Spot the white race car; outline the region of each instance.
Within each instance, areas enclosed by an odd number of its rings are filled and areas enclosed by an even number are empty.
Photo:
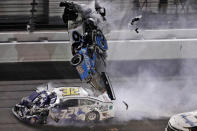
[[[25,121],[32,124],[46,124],[48,120],[48,116],[49,117],[56,122],[63,121],[80,121],[95,122],[108,119],[114,117],[114,108],[113,103],[106,93],[102,94],[97,97],[96,97],[92,91],[92,90],[81,87],[64,87],[62,86],[54,88],[49,88],[49,86],[45,86],[47,87],[41,87],[39,88],[29,96],[22,99],[20,103],[15,105],[15,106],[12,110],[13,114],[18,118],[21,120]]]
[[[165,130],[166,131],[197,131],[197,111],[192,111],[194,112],[188,112],[175,115],[171,117]]]

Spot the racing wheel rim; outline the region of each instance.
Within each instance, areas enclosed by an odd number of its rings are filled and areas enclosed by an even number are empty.
[[[106,50],[104,49],[105,48],[105,46],[107,43],[106,43],[106,39],[102,32],[99,30],[96,33],[94,37],[94,40],[97,43],[97,45],[100,45],[102,50]],[[99,43],[97,41],[99,41]],[[100,40],[99,39],[100,39]],[[100,43],[100,44],[99,44]]]
[[[86,121],[93,122],[95,122],[99,120],[99,116],[98,113],[93,111],[94,112],[89,112],[86,117]]]
[[[82,37],[80,33],[77,31],[73,31],[72,33],[72,37],[74,41],[78,42],[81,41],[81,37]]]
[[[83,56],[79,54],[75,55],[71,60],[71,63],[73,66],[77,66],[82,62],[83,58]]]

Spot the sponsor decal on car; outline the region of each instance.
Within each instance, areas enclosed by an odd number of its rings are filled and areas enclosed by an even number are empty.
[[[185,121],[185,123],[189,124],[191,126],[195,126],[194,122],[192,122],[192,121],[188,119],[186,115],[181,115],[181,116]]]
[[[109,107],[108,109],[108,105],[101,105],[97,106],[90,106],[88,107],[90,111],[98,110],[102,112],[108,111]]]

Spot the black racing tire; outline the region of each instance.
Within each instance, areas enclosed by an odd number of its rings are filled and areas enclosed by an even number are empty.
[[[77,31],[73,31],[72,33],[72,37],[75,42],[77,42],[81,41],[82,37],[80,33]]]
[[[71,60],[71,62],[70,62],[72,66],[76,66],[75,67],[82,63],[83,59],[83,56],[80,54],[76,54]]]
[[[96,111],[92,111],[88,113],[87,113],[85,118],[86,122],[98,122],[100,118],[100,116],[98,112]]]
[[[42,124],[46,124],[47,122],[47,120],[49,113],[48,109],[47,111],[42,112],[39,117],[41,121],[39,122]]]

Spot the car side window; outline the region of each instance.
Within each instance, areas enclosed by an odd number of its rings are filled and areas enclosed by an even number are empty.
[[[91,105],[95,104],[95,101],[84,99],[80,99],[80,104],[81,106],[86,105]]]
[[[71,100],[67,100],[61,103],[59,107],[61,109],[67,109],[69,107],[77,107],[78,105],[78,99],[69,99]]]

